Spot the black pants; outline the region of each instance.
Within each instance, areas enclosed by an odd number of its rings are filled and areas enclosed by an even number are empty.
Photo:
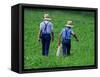
[[[51,38],[50,34],[42,34],[41,41],[42,39],[42,55],[47,56],[48,56],[49,52],[50,42]]]
[[[71,40],[69,39],[65,39],[67,40],[62,40],[62,44],[63,54],[64,56],[69,55],[70,55],[71,44]]]

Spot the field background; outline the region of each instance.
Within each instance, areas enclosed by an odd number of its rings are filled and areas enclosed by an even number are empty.
[[[71,11],[65,10],[62,11],[58,10],[40,9],[25,9],[24,12],[24,67],[25,69],[40,68],[44,68],[61,67],[79,66],[83,66],[92,65],[94,64],[94,12],[75,11]],[[56,56],[57,47],[58,39],[58,35],[60,31],[61,31],[65,24],[66,24],[67,20],[72,20],[74,23],[74,27],[73,29],[74,31],[77,35],[80,41],[78,42],[77,43],[73,37],[72,38],[72,42],[71,55],[67,57],[63,57],[62,55],[59,57]],[[38,37],[39,25],[41,21],[42,23],[43,19],[43,14],[45,13],[49,13],[49,14],[52,19],[52,23],[54,24],[54,28],[55,36],[54,42],[51,42],[49,53],[49,56],[47,57],[42,56],[41,53],[42,53],[41,48],[41,41],[40,43],[37,39]]]

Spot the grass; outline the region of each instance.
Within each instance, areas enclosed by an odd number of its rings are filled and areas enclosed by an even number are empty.
[[[72,11],[62,10],[64,11],[57,10],[39,9],[25,9],[24,12],[24,68],[26,69],[30,69],[34,68],[35,69],[40,68],[44,68],[61,67],[79,66],[95,65],[94,64],[94,13],[92,12],[76,11]],[[42,56],[41,46],[41,42],[38,42],[37,38],[38,36],[39,25],[42,20],[43,16],[43,15],[45,12],[49,13],[51,18],[52,18],[52,23],[54,24],[54,28],[55,36],[54,42],[51,42],[49,53],[49,56],[47,57]],[[74,27],[73,29],[74,31],[77,35],[80,41],[78,42],[77,43],[73,37],[72,38],[72,42],[71,40],[72,45],[71,50],[71,55],[67,57],[62,57],[64,56],[57,57],[56,55],[58,39],[58,35],[64,26],[66,24],[67,20],[72,20],[74,23]]]

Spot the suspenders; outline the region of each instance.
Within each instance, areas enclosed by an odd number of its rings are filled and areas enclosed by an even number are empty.
[[[47,23],[44,22],[45,25],[44,32],[48,33],[47,32],[47,27],[49,22]]]
[[[67,34],[69,30],[68,29],[67,31],[65,27],[65,40],[66,40]]]

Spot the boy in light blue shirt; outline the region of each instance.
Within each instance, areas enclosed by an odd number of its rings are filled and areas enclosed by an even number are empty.
[[[76,41],[79,41],[76,35],[73,31],[72,29],[73,25],[72,27],[72,21],[68,21],[66,26],[64,27],[66,28],[63,28],[59,36],[58,46],[59,44],[60,46],[60,39],[63,39],[61,40],[62,42],[62,46],[63,54],[64,56],[69,55],[70,55],[71,43],[71,35],[73,35],[75,37]]]
[[[44,21],[40,23],[40,30],[41,30],[43,34],[51,34],[52,31],[53,33],[53,25],[50,21],[46,20],[44,20]]]
[[[53,27],[53,24],[50,22],[51,20],[48,14],[44,14],[44,19],[40,24],[39,37],[39,41],[41,38],[42,46],[42,55],[44,56],[48,56],[49,52],[49,49],[51,40],[51,38],[53,42],[54,38]]]

